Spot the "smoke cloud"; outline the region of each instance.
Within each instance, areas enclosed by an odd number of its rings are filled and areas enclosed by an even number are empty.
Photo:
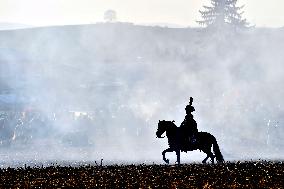
[[[127,23],[106,23],[102,24],[53,27],[4,31],[0,31],[0,56],[1,158],[3,163],[35,160],[34,161],[98,161],[103,160],[110,163],[133,162],[162,163],[161,152],[167,148],[167,140],[155,138],[158,120],[175,120],[178,126],[186,115],[184,109],[191,95],[194,99],[193,105],[195,108],[194,117],[198,124],[199,130],[209,132],[216,137],[225,160],[256,159],[282,159],[283,144],[282,140],[284,106],[283,102],[284,90],[282,86],[284,75],[282,50],[284,46],[283,29],[252,28],[245,31],[224,31],[214,32],[196,28],[170,28],[138,26]],[[182,155],[182,162],[195,161],[200,162],[205,154],[197,152]],[[175,154],[169,155],[171,162],[175,162]]]

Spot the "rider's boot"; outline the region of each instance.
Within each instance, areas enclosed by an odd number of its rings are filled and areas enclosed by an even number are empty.
[[[194,144],[196,143],[196,138],[193,134],[191,138],[191,143]]]

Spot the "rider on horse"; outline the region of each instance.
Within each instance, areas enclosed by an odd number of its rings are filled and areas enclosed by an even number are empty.
[[[197,126],[197,124],[193,117],[192,112],[196,111],[192,105],[193,99],[191,96],[190,99],[189,105],[187,105],[185,109],[186,111],[186,115],[184,120],[181,124],[180,128],[184,131],[185,136],[183,138],[183,144],[185,149],[189,148],[191,147],[187,145],[189,144],[194,145],[196,142],[196,135],[198,131]]]

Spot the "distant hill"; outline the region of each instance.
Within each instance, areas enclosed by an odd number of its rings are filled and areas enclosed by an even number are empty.
[[[144,26],[138,26],[130,24],[125,24],[121,23],[113,24],[111,23],[107,24],[101,23],[103,24],[88,25],[66,26],[47,27],[32,29],[26,29],[19,31],[0,32],[0,38],[5,41],[5,46],[0,46],[0,48],[5,48],[22,49],[27,52],[32,51],[37,53],[39,49],[47,53],[37,54],[43,61],[52,61],[49,52],[64,55],[64,61],[71,62],[66,59],[73,59],[70,61],[75,61],[74,56],[78,57],[80,60],[93,62],[94,60],[111,62],[113,58],[114,62],[121,61],[131,61],[136,60],[137,57],[147,59],[151,59],[154,57],[163,58],[167,58],[169,57],[160,56],[159,48],[164,51],[164,47],[168,46],[170,49],[174,45],[194,42],[195,38],[198,34],[195,29],[175,29],[158,27]],[[186,38],[184,37],[190,34],[190,38]],[[163,43],[156,44],[159,40]],[[55,53],[54,49],[58,50]],[[14,36],[11,38],[8,36]]]
[[[16,23],[4,22],[0,22],[0,30],[11,30],[20,29],[27,28],[31,28],[34,26],[24,24]]]
[[[278,64],[284,58],[278,54],[284,43],[283,29],[252,29],[236,35],[224,34],[217,35],[198,28],[171,28],[148,26],[140,26],[127,23],[101,23],[90,25],[57,26],[5,31],[0,31],[0,70],[2,77],[10,73],[27,77],[51,77],[55,78],[65,76],[58,83],[69,81],[64,87],[70,86],[93,86],[94,77],[105,82],[123,83],[132,86],[150,73],[152,78],[156,76],[152,69],[165,70],[176,64],[176,70],[187,70],[192,71],[196,74],[215,65],[212,71],[227,64],[232,79],[247,80],[256,80],[260,75],[256,72],[261,72],[267,57],[279,58],[268,64]],[[17,86],[22,83],[24,79],[19,79]],[[7,69],[13,70],[13,73],[7,72]],[[8,67],[3,63],[8,61]],[[91,79],[86,76],[92,75]]]

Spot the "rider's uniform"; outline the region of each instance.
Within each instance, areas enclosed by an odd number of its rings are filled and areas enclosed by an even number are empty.
[[[186,111],[186,115],[184,121],[182,122],[180,127],[183,131],[185,135],[185,140],[183,141],[185,145],[192,144],[194,144],[196,141],[196,133],[198,132],[197,125],[197,124],[193,117],[192,112],[195,111],[194,107],[191,105],[187,105],[185,109]]]

